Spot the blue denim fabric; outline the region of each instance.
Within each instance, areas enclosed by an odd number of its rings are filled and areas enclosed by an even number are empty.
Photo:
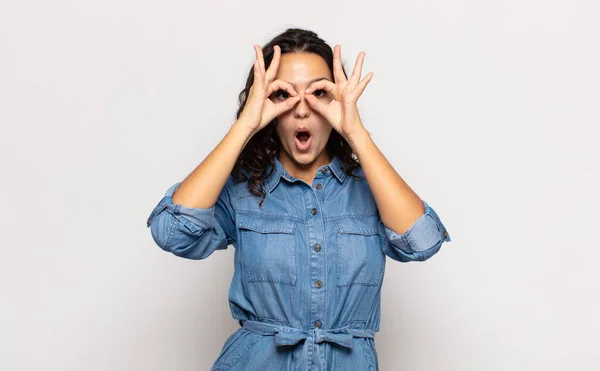
[[[173,203],[171,197],[180,183],[172,185],[146,221],[154,240],[159,247],[180,257],[191,259],[205,259],[215,251],[234,246],[234,271],[228,297],[231,314],[242,326],[227,339],[211,370],[273,371],[278,370],[362,370],[379,370],[374,335],[380,324],[380,294],[387,257],[400,262],[423,261],[433,256],[450,237],[436,212],[424,200],[425,212],[406,232],[399,234],[388,228],[381,221],[375,201],[366,181],[347,176],[338,157],[334,157],[330,163],[318,169],[312,185],[291,176],[277,159],[274,171],[264,182],[267,197],[259,208],[260,198],[251,194],[245,182],[237,184],[230,176],[215,205],[208,209],[189,208]],[[360,167],[354,174],[365,176]]]

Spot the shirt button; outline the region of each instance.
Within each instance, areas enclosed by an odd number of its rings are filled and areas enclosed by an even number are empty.
[[[443,234],[444,238],[447,238],[448,236],[448,235],[447,231],[444,231]]]
[[[320,183],[316,184],[316,189],[320,190],[321,188],[322,190],[322,185],[323,184]]]
[[[321,321],[317,320],[314,324],[316,328],[320,328],[322,325]]]
[[[316,282],[316,286],[317,288],[321,288],[322,286],[322,282],[321,280],[317,280]]]
[[[321,171],[322,174],[326,174],[327,172],[327,168],[322,168]]]
[[[321,250],[321,246],[318,244],[316,244],[314,248],[315,251],[318,252]]]
[[[316,208],[312,208],[311,212],[313,216],[314,215],[317,213],[317,209]]]

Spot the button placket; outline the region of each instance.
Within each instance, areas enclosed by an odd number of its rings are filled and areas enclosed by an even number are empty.
[[[322,289],[324,285],[323,275],[326,271],[324,265],[324,257],[320,252],[322,247],[320,243],[324,237],[320,232],[322,229],[322,222],[321,218],[308,218],[307,223],[310,227],[314,228],[311,233],[309,228],[309,239],[316,254],[310,254],[311,266],[311,281],[313,282],[311,290],[311,315],[315,328],[322,328],[322,322],[318,319],[323,315],[325,308],[324,297],[325,293]],[[324,192],[317,192],[324,188],[324,179],[318,172],[312,187],[312,191],[308,188],[304,194],[306,198],[305,200],[308,205],[320,206],[319,202]],[[319,211],[317,207],[310,207],[311,216],[316,216]],[[319,170],[323,174],[327,174],[327,169],[323,168]],[[320,277],[323,279],[318,279]]]

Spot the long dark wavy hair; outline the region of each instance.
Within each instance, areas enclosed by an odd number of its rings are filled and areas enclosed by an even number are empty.
[[[262,197],[259,205],[261,206],[266,196],[266,192],[263,186],[263,181],[270,176],[275,166],[275,157],[280,151],[281,143],[275,131],[276,118],[251,138],[244,148],[236,161],[231,174],[237,182],[247,181],[250,192],[254,195]],[[321,56],[326,62],[330,70],[333,71],[333,49],[313,31],[296,28],[290,28],[275,37],[262,47],[265,69],[269,67],[274,55],[274,45],[278,45],[281,49],[281,54],[297,52],[309,52]],[[349,177],[364,178],[352,173],[361,166],[348,142],[334,129],[330,135],[325,150],[332,156],[338,156],[343,165],[344,171]],[[239,95],[239,108],[236,115],[238,120],[244,108],[254,80],[253,66],[251,67],[244,88]],[[346,72],[342,66],[343,73],[347,77]],[[267,175],[270,166],[271,170]]]

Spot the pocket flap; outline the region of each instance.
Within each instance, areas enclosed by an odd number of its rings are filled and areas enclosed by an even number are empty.
[[[295,232],[296,222],[291,219],[282,218],[281,216],[271,215],[267,215],[252,213],[237,213],[236,218],[237,226],[242,229],[246,229],[262,233],[279,233],[294,234]]]
[[[346,217],[338,219],[334,221],[338,233],[350,234],[371,235],[379,234],[379,218],[376,216],[372,216],[358,217],[355,216],[351,217]]]

